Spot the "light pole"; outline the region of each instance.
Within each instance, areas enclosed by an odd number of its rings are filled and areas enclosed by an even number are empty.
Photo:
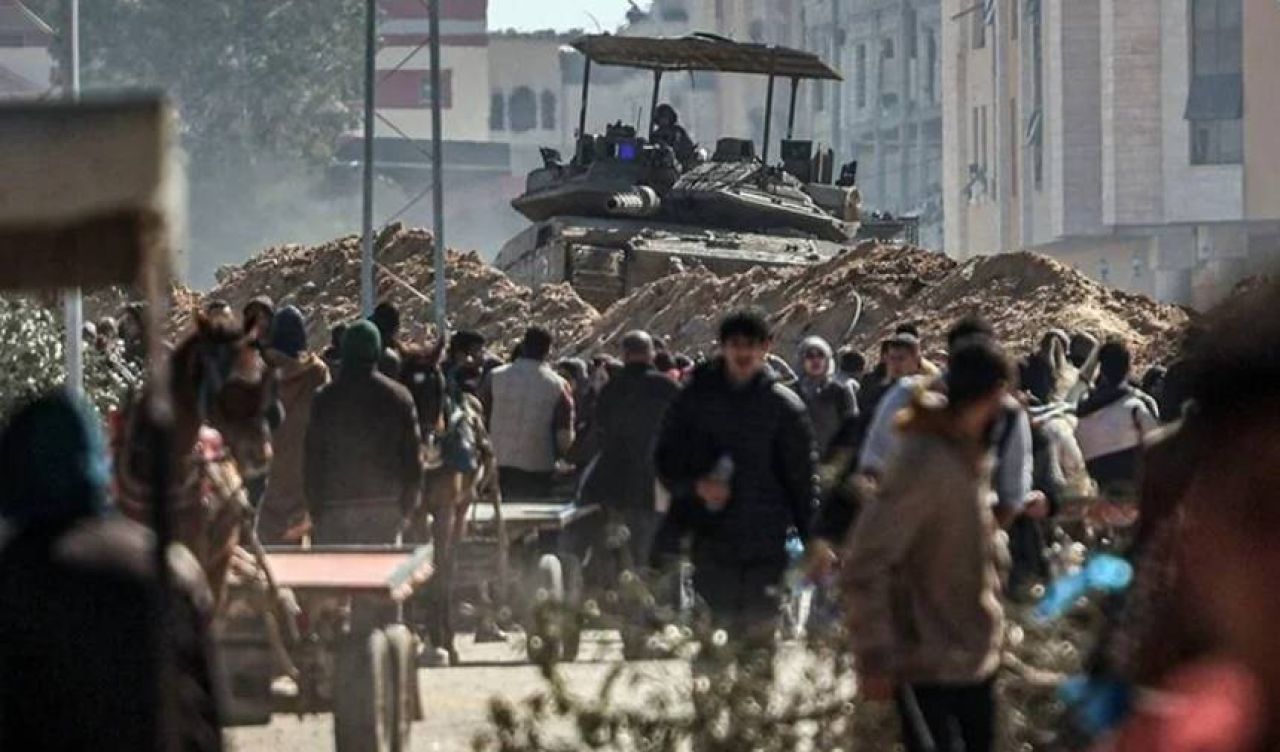
[[[75,287],[66,290],[63,297],[64,317],[64,352],[67,387],[77,393],[83,392],[83,311],[81,288]],[[69,100],[78,99],[80,92],[79,0],[66,0],[65,11],[67,26],[64,79],[64,93]]]
[[[432,117],[433,215],[433,236],[434,256],[433,263],[435,287],[434,292],[434,309],[437,332],[442,341],[447,336],[446,299],[446,251],[444,231],[442,110],[441,105],[440,41],[439,0],[429,0],[431,105]]]
[[[373,244],[374,176],[374,148],[377,36],[377,0],[366,0],[365,39],[364,97],[362,201],[361,292],[361,303],[363,315],[367,317],[371,314],[375,305]]]

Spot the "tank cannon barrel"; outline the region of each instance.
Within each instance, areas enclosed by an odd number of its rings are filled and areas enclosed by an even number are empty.
[[[648,186],[637,186],[631,190],[614,193],[605,200],[605,209],[609,214],[617,216],[646,217],[656,215],[660,208],[662,202],[656,192]]]

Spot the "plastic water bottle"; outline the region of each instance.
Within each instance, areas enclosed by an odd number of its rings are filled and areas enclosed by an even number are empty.
[[[732,457],[727,453],[722,453],[709,474],[709,477],[724,484],[726,487],[731,486],[732,479],[735,471],[735,466]],[[704,500],[708,509],[714,512],[718,512],[724,508],[725,503],[720,503]]]
[[[1048,621],[1061,617],[1073,608],[1076,603],[1091,592],[1115,593],[1123,591],[1131,584],[1133,577],[1133,567],[1126,559],[1109,554],[1099,554],[1092,556],[1080,571],[1057,579],[1050,583],[1042,599],[1035,609],[1035,616],[1042,621]]]

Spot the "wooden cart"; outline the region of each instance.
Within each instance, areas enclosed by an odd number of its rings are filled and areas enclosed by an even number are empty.
[[[336,752],[394,752],[408,750],[411,724],[422,716],[416,674],[417,639],[401,621],[404,603],[433,575],[432,547],[333,546],[302,549],[294,547],[258,548],[237,559],[227,608],[216,626],[217,639],[224,664],[228,696],[224,704],[229,725],[266,724],[278,712],[301,714],[333,712]]]
[[[477,504],[471,510],[467,535],[459,546],[455,586],[486,592],[496,605],[509,610],[515,621],[530,632],[540,604],[547,601],[562,607],[559,611],[565,616],[553,631],[560,635],[556,645],[547,646],[531,639],[527,643],[530,660],[539,660],[542,650],[553,649],[561,660],[575,660],[579,650],[581,627],[580,616],[583,593],[582,560],[586,537],[577,534],[599,511],[599,507],[558,499],[510,499],[502,502],[500,506]]]

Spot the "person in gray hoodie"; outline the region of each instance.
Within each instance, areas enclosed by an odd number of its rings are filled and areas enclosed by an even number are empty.
[[[810,336],[801,341],[797,357],[797,370],[799,374],[795,389],[805,404],[813,427],[818,457],[825,456],[831,442],[845,421],[857,416],[857,406],[853,391],[848,385],[835,378],[836,371],[833,350],[826,340],[817,336]]]

